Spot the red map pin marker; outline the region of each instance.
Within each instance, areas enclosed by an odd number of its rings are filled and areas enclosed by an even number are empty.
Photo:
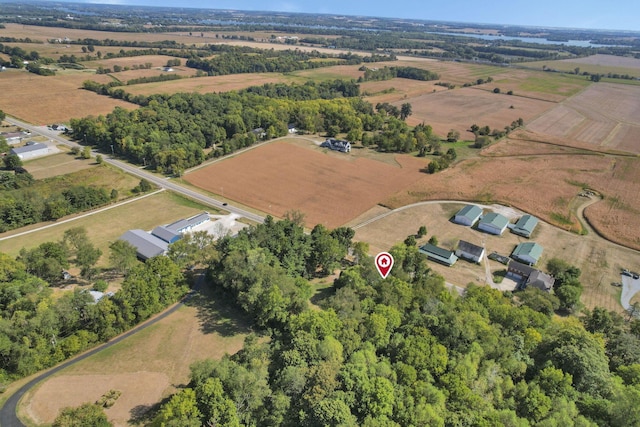
[[[389,274],[394,264],[394,259],[392,255],[386,252],[382,252],[375,256],[375,264],[378,271],[382,278],[385,279]]]

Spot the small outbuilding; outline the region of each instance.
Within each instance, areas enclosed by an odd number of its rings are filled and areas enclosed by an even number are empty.
[[[538,244],[534,242],[525,242],[518,244],[510,256],[518,261],[531,265],[536,264],[541,257],[543,252],[543,248]]]
[[[419,248],[419,252],[427,256],[428,259],[441,263],[448,266],[452,266],[459,259],[453,252],[427,243]]]
[[[490,234],[501,235],[507,227],[509,223],[508,219],[502,215],[497,213],[492,212],[483,216],[478,225],[478,229],[486,232]]]
[[[511,232],[518,235],[529,238],[533,232],[539,222],[537,218],[531,215],[524,215],[517,221],[513,228],[511,228]]]
[[[481,208],[475,205],[466,205],[455,214],[453,221],[458,224],[468,226],[473,226],[479,219],[483,212]]]
[[[13,148],[10,150],[10,154],[14,154],[18,156],[22,160],[26,160],[37,157],[44,156],[49,154],[49,148],[46,144],[38,143],[29,143],[22,147]]]
[[[485,254],[485,248],[473,244],[463,240],[460,240],[457,248],[455,252],[456,256],[476,263],[480,263]]]

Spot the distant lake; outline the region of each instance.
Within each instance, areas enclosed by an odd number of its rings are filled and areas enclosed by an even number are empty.
[[[501,36],[481,34],[467,33],[441,32],[430,32],[430,33],[443,35],[456,36],[462,36],[476,38],[489,41],[504,40],[515,40],[529,43],[533,43],[549,45],[561,45],[581,47],[611,47],[620,46],[622,45],[599,44],[594,44],[587,40],[571,40],[565,41],[549,40],[545,38],[529,37]]]

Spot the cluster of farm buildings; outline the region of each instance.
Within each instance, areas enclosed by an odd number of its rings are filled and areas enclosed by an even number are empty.
[[[18,156],[22,160],[28,160],[32,158],[43,156],[50,154],[50,148],[45,144],[32,141],[27,141],[25,145],[18,147],[11,148],[9,154]],[[27,138],[28,138],[32,135],[28,132],[20,131],[22,132],[4,132],[0,133],[0,136],[4,137],[8,145],[13,146],[19,145]]]
[[[515,246],[509,257],[491,253],[488,257],[507,265],[507,277],[519,282],[521,287],[533,286],[546,291],[551,290],[555,281],[553,277],[533,267],[541,258],[543,251],[543,247],[535,242],[522,242]],[[453,222],[464,226],[475,227],[479,230],[489,234],[500,236],[507,228],[513,233],[529,239],[538,224],[538,219],[531,215],[523,215],[516,223],[512,223],[504,216],[498,213],[492,212],[484,214],[482,209],[475,205],[467,205],[456,213],[452,220]],[[460,258],[480,264],[486,255],[484,247],[460,239],[454,252],[431,244],[425,244],[418,250],[432,260],[451,267]]]
[[[143,260],[166,254],[168,250],[169,245],[177,241],[186,233],[193,231],[195,227],[210,221],[210,217],[208,212],[203,212],[190,218],[182,219],[170,224],[156,227],[150,232],[139,229],[129,230],[119,238],[127,242],[136,248],[137,256]]]

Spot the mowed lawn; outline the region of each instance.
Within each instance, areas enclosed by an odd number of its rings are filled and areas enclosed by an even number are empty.
[[[188,304],[156,324],[130,337],[114,346],[72,366],[34,388],[23,399],[19,412],[25,421],[30,421],[38,425],[51,423],[62,408],[95,401],[110,390],[118,390],[122,393],[113,407],[106,410],[107,415],[114,424],[120,426],[128,425],[138,419],[169,395],[189,382],[189,366],[194,362],[208,358],[219,359],[226,354],[233,354],[241,349],[245,338],[250,331],[250,321],[230,305],[213,299],[210,291],[205,289],[205,295],[196,295]]]
[[[21,236],[0,241],[0,251],[16,257],[22,247],[29,249],[37,246],[44,242],[61,240],[65,231],[70,228],[77,227],[85,227],[91,240],[103,253],[98,266],[108,266],[109,244],[117,239],[125,232],[130,229],[137,229],[150,230],[156,226],[166,224],[182,218],[191,216],[200,212],[210,209],[170,192],[164,191],[114,208],[96,213],[67,223],[59,224]],[[0,234],[0,238],[23,231],[28,228],[26,227],[8,233]],[[55,223],[43,223],[27,227],[31,229]]]

